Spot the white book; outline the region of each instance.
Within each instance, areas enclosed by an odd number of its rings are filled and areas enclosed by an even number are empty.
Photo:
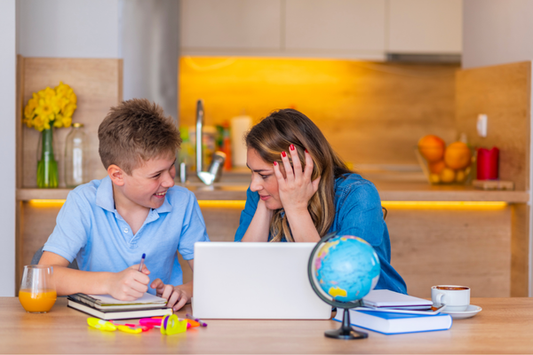
[[[430,309],[432,306],[432,301],[412,296],[407,295],[389,290],[372,290],[367,296],[363,297],[363,303],[365,307],[383,308],[414,309]]]

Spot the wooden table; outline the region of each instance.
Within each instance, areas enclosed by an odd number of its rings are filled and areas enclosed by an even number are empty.
[[[158,329],[136,335],[119,332],[104,332],[88,327],[86,323],[87,315],[66,307],[66,299],[60,298],[48,314],[29,314],[24,311],[16,297],[0,298],[0,353],[146,353],[324,353],[533,353],[533,298],[474,298],[471,303],[480,306],[484,309],[472,319],[454,320],[451,330],[444,331],[384,336],[370,331],[367,340],[337,340],[324,337],[324,330],[339,327],[339,323],[332,321],[219,320],[209,320],[207,328],[195,328],[184,333],[171,336],[161,335]],[[185,308],[178,316],[190,312],[190,308]]]

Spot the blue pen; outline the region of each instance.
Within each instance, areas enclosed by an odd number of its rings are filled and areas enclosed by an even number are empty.
[[[146,255],[147,254],[143,253],[140,264],[139,269],[139,270],[137,271],[142,272],[142,267],[143,269],[144,262]]]

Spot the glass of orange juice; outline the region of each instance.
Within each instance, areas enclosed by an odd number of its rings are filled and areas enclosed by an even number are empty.
[[[49,312],[56,300],[57,296],[55,285],[52,277],[53,271],[52,266],[40,265],[24,265],[24,271],[20,289],[19,292],[19,300],[25,310],[29,313],[44,313]]]

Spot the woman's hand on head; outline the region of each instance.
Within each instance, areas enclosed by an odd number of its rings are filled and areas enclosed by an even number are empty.
[[[308,202],[318,189],[320,177],[311,182],[311,178],[314,166],[313,161],[309,153],[305,150],[305,170],[302,166],[296,148],[291,144],[289,148],[289,153],[292,159],[292,167],[287,152],[282,152],[281,157],[285,173],[284,177],[281,171],[278,163],[274,161],[274,171],[277,179],[279,188],[279,197],[286,213],[302,211],[307,211]]]

